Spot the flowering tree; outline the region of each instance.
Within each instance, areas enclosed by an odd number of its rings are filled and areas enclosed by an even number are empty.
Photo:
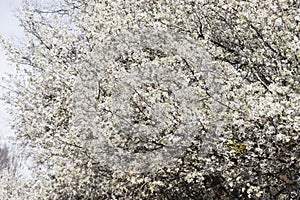
[[[25,188],[26,181],[24,177],[20,175],[21,164],[22,160],[16,155],[15,154],[12,147],[8,146],[8,144],[1,144],[0,149],[0,183],[1,181],[0,190],[0,198],[3,199],[14,199],[19,200],[29,197],[26,192],[26,186]]]
[[[31,188],[32,198],[61,199],[229,199],[237,198],[252,199],[299,198],[299,133],[300,119],[299,70],[300,50],[299,34],[300,30],[299,5],[298,1],[226,1],[222,2],[200,1],[139,1],[131,0],[121,1],[61,0],[47,8],[26,3],[20,21],[27,35],[27,41],[22,45],[12,45],[8,42],[2,41],[13,61],[20,66],[20,76],[13,80],[16,90],[8,96],[8,102],[16,108],[14,112],[14,127],[28,153],[33,156],[36,166]]]

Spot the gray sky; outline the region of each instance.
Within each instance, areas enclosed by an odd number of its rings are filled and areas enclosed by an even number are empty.
[[[22,33],[22,29],[18,27],[18,20],[14,17],[17,11],[17,7],[21,5],[21,0],[0,0],[0,34],[5,35],[3,36],[7,38],[11,38],[15,41],[16,41],[22,38],[23,34]],[[9,123],[9,116],[6,112],[5,109],[5,105],[1,100],[0,102],[0,138],[8,136],[13,134],[13,132],[10,128]],[[13,65],[9,64],[6,59],[4,52],[1,46],[0,47],[0,84],[3,85],[3,82],[1,82],[2,78],[3,77],[7,75],[4,73],[13,73],[14,69]],[[4,90],[0,87],[0,97],[4,96],[3,95]]]

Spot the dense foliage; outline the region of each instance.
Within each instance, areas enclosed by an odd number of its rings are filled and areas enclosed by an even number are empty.
[[[19,76],[10,80],[16,89],[8,95],[7,100],[13,106],[14,126],[17,136],[30,156],[34,158],[35,164],[33,180],[24,192],[32,199],[282,199],[300,198],[299,132],[300,128],[300,2],[291,0],[265,1],[246,1],[228,0],[224,1],[194,0],[153,1],[119,0],[112,1],[72,0],[59,0],[49,7],[25,3],[20,21],[28,39],[21,45],[12,45],[3,39],[3,43],[10,55],[11,61],[19,66]]]

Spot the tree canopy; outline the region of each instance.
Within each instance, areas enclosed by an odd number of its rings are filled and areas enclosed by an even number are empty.
[[[110,1],[82,0],[58,0],[49,5],[34,4],[24,0],[24,6],[19,18],[27,39],[16,45],[3,38],[2,43],[10,56],[10,60],[18,66],[18,75],[9,80],[13,91],[7,94],[7,102],[12,105],[13,127],[16,132],[16,139],[21,142],[28,155],[34,159],[33,176],[31,182],[25,185],[24,193],[31,199],[288,199],[300,197],[299,130],[300,126],[300,4],[297,0],[259,1],[159,0],[120,0]]]

